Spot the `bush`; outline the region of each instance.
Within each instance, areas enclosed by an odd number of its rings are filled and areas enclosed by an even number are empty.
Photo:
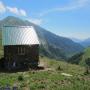
[[[23,81],[24,79],[22,75],[18,76],[18,81]]]
[[[86,75],[90,73],[89,71],[90,67],[90,58],[87,58],[85,61],[86,65],[86,69],[85,74]]]
[[[90,58],[87,58],[85,61],[86,65],[90,67]]]
[[[59,65],[56,70],[60,71],[63,70]]]

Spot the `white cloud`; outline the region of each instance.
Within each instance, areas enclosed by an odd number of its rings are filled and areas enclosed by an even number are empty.
[[[25,10],[21,9],[19,11],[22,16],[27,16],[27,14]]]
[[[10,7],[8,6],[6,7],[8,11],[17,15],[23,16],[27,16],[26,11],[22,9],[19,9],[15,7]]]
[[[43,20],[42,19],[38,19],[30,18],[29,21],[35,24],[40,25],[42,24]]]
[[[6,10],[6,9],[3,3],[0,1],[0,13],[4,13]]]
[[[10,12],[11,12],[15,14],[19,14],[19,12],[17,8],[15,7],[12,8],[12,7],[7,6],[7,10]]]
[[[0,1],[0,13],[6,13],[4,12],[8,11],[14,14],[22,16],[27,16],[27,15],[26,11],[20,8],[20,9],[16,7],[12,7],[4,5],[3,2]]]
[[[81,8],[88,4],[90,1],[90,0],[73,0],[66,6],[60,7],[56,7],[45,11],[40,13],[39,16],[43,16],[50,13],[60,11],[60,12],[64,11],[68,11],[76,9]]]

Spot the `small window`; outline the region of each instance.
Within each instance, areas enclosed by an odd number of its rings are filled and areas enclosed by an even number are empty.
[[[20,55],[24,55],[25,53],[25,47],[18,47],[18,54]]]

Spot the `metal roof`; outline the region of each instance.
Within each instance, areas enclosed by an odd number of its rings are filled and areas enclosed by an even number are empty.
[[[39,44],[39,41],[36,33],[34,28],[31,26],[4,26],[2,29],[2,44],[5,45],[26,45]]]

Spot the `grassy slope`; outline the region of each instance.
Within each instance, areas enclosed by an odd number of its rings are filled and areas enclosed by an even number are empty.
[[[82,61],[81,59],[80,65],[86,66],[85,65],[85,60],[88,58],[90,58],[90,47],[86,48],[82,57]]]
[[[35,71],[34,70],[30,71],[23,72],[11,73],[0,73],[0,85],[5,86],[7,84],[11,85],[10,86],[16,85],[21,89],[19,90],[24,90],[28,89],[33,90],[90,90],[90,77],[88,76],[83,75],[84,71],[84,68],[76,65],[73,65],[65,63],[66,62],[52,60],[48,58],[44,57],[40,57],[40,61],[46,68],[50,68],[51,70]],[[67,73],[73,75],[73,77],[68,77],[61,75],[62,72]],[[18,79],[19,76],[21,76],[25,79],[21,81],[19,80]],[[61,69],[62,70],[57,70],[57,69],[60,65]]]
[[[83,53],[77,54],[72,57],[68,60],[70,63],[78,64],[82,66],[86,66],[85,61],[86,59],[90,58],[90,47],[89,47],[85,49]]]
[[[90,47],[86,48],[85,51],[84,58],[88,58],[86,57],[90,58]]]

